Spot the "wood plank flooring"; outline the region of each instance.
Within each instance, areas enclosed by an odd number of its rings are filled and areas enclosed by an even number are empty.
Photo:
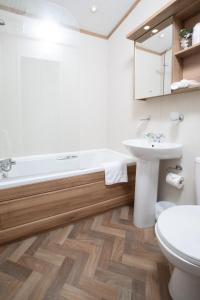
[[[127,205],[90,218],[20,241],[0,247],[0,300],[99,300],[166,300],[171,299],[168,292],[169,270],[167,262],[160,251],[155,237],[153,229],[140,230],[132,225],[132,209]]]

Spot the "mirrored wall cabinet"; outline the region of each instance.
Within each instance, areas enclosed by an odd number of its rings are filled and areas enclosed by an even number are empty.
[[[135,99],[140,100],[146,100],[151,98],[200,90],[200,0],[171,0],[163,9],[159,11],[140,26],[128,34],[127,38],[134,41],[135,50],[134,54],[135,62],[134,64],[135,72],[134,78],[135,82]]]

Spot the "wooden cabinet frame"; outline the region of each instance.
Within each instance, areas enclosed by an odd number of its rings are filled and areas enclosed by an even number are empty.
[[[127,38],[136,42],[141,42],[147,39],[151,34],[151,30],[154,28],[161,30],[169,25],[169,21],[173,28],[173,34],[172,57],[172,82],[179,81],[182,79],[192,79],[200,81],[200,43],[190,47],[190,48],[182,50],[180,46],[179,32],[182,28],[186,27],[193,28],[196,23],[200,21],[200,0],[172,0],[160,10],[133,31],[128,34]],[[175,94],[196,91],[200,91],[200,87],[195,87],[191,88],[180,89],[173,92],[167,96]],[[150,26],[150,29],[147,31],[143,28],[146,26]],[[144,99],[141,100],[150,99],[148,98]]]

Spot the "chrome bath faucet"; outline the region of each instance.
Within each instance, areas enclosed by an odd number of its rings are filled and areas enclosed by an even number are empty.
[[[0,173],[2,173],[2,177],[5,178],[7,177],[7,173],[11,171],[12,170],[12,166],[16,164],[16,161],[14,161],[10,158],[7,159],[1,160],[0,161]]]

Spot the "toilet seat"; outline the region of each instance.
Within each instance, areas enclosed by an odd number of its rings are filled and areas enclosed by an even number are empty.
[[[156,227],[156,231],[160,238],[169,249],[182,258],[187,261],[199,267],[200,267],[200,206],[194,205],[186,205],[184,206],[176,206],[168,209],[161,214],[157,222]]]

